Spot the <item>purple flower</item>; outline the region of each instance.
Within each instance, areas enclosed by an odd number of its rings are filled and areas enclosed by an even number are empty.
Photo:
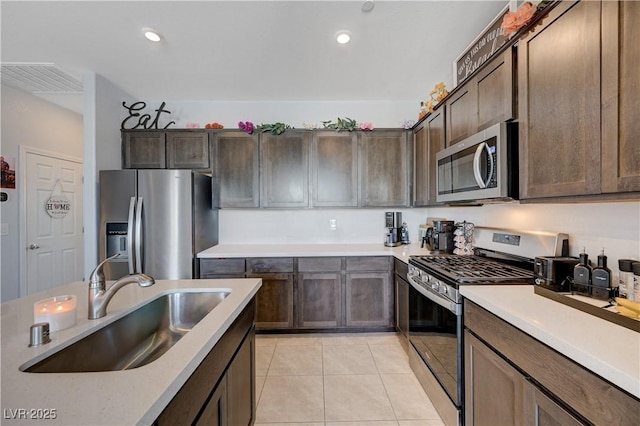
[[[244,122],[240,121],[238,124],[238,128],[241,130],[244,130],[246,133],[251,134],[252,134],[255,128],[254,124],[253,123],[248,121]]]

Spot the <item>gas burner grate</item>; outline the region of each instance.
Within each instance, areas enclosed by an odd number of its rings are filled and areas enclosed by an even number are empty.
[[[420,256],[412,258],[416,264],[421,267],[426,271],[436,271],[446,278],[458,283],[498,283],[512,281],[519,281],[530,282],[534,279],[532,271],[476,256],[433,255],[431,256]]]

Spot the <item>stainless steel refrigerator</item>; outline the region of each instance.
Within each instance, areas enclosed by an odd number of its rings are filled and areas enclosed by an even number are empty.
[[[107,279],[114,280],[131,273],[143,272],[157,279],[189,279],[198,277],[197,253],[218,243],[218,202],[212,176],[189,170],[114,170],[100,172],[99,181],[100,210],[99,247],[100,261],[117,253],[121,255],[106,264],[104,270]]]

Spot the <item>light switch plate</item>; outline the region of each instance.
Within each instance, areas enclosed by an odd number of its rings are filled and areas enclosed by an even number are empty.
[[[9,224],[7,223],[1,223],[0,228],[0,235],[5,236],[9,234]]]
[[[337,220],[335,219],[330,219],[329,222],[329,226],[331,230],[336,230],[337,228]]]

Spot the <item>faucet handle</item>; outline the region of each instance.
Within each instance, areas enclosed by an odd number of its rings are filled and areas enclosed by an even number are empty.
[[[120,253],[118,253],[105,259],[100,263],[96,267],[90,274],[89,283],[90,288],[99,287],[104,286],[105,282],[105,277],[103,271],[103,266],[109,261],[120,256]]]

